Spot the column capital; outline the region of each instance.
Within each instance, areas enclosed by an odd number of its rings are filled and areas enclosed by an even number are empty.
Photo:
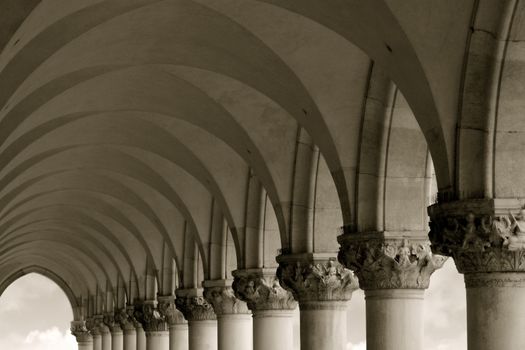
[[[177,309],[181,311],[187,321],[193,321],[216,320],[216,315],[213,309],[213,306],[203,297],[201,289],[177,289],[175,303]]]
[[[447,258],[432,253],[428,239],[421,237],[382,237],[377,233],[370,234],[348,233],[337,237],[341,246],[338,256],[339,261],[344,265],[354,271],[358,278],[360,287],[364,290],[385,289],[428,289],[431,274],[443,265]]]
[[[347,301],[351,299],[352,292],[359,288],[357,279],[351,271],[340,264],[336,259],[335,254],[293,254],[288,255],[281,255],[276,258],[280,265],[276,272],[281,285],[292,293],[295,299],[299,301],[303,308],[305,303],[321,301]]]
[[[98,333],[109,333],[110,331],[109,327],[104,323],[104,315],[100,314],[98,314],[93,316],[93,327],[97,329],[98,331]]]
[[[232,286],[237,298],[246,302],[249,309],[253,312],[265,310],[294,310],[297,304],[292,294],[281,286],[274,269],[247,269],[233,271],[234,281]]]
[[[175,295],[169,295],[167,296],[158,296],[157,298],[159,303],[158,306],[159,311],[165,318],[166,322],[170,325],[182,324],[187,323],[182,313],[176,308],[175,301]]]
[[[131,307],[122,308],[116,311],[115,310],[114,318],[115,322],[117,322],[120,326],[122,330],[127,331],[131,330],[135,330],[138,322],[134,317],[133,315],[134,311],[134,306],[129,306]]]
[[[100,331],[97,326],[96,323],[96,321],[94,317],[88,317],[85,322],[86,326],[89,331],[93,336],[100,335]]]
[[[233,281],[229,280],[221,280],[213,281],[209,280],[203,282],[204,290],[203,295],[208,302],[210,302],[214,309],[215,313],[219,316],[227,314],[249,314],[251,313],[246,303],[236,297],[231,285]]]
[[[72,321],[71,324],[70,330],[73,335],[74,335],[79,343],[92,341],[92,336],[86,325],[86,322],[83,320],[75,320],[77,321]]]
[[[453,257],[459,272],[467,274],[485,272],[525,272],[525,211],[517,199],[479,199],[477,200],[465,200],[432,205],[428,209],[430,220],[430,230],[429,237],[432,243],[432,250],[439,254]]]
[[[103,323],[108,327],[109,327],[111,333],[115,333],[122,332],[120,325],[117,321],[113,312],[108,312],[103,315]]]
[[[165,317],[161,314],[157,308],[157,300],[146,300],[139,304],[135,305],[134,316],[137,320],[142,326],[145,332],[152,332],[167,331],[168,329]]]

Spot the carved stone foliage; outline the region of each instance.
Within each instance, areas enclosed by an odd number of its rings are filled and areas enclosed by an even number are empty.
[[[112,333],[116,332],[120,332],[123,330],[120,328],[120,324],[117,321],[114,314],[112,313],[106,313],[103,318],[103,321],[105,325],[107,325]]]
[[[258,270],[253,271],[249,270],[238,270],[233,273],[235,279],[232,286],[235,293],[236,297],[246,302],[249,309],[253,311],[264,310],[292,310],[296,308],[297,304],[293,297],[292,293],[285,289],[281,286],[277,277],[275,274],[267,274],[263,273]]]
[[[341,263],[355,272],[358,277],[360,287],[365,290],[382,289],[424,289],[428,288],[431,274],[444,264],[446,257],[432,254],[430,244],[427,240],[389,239],[361,239],[351,234],[345,234],[338,239],[341,245],[338,257]]]
[[[185,318],[189,321],[210,320],[216,320],[216,315],[211,304],[202,296],[177,296],[175,302],[177,309],[181,311]]]
[[[154,302],[147,301],[142,304],[136,305],[134,312],[134,316],[137,320],[142,326],[145,332],[151,332],[166,331],[168,330],[166,320],[156,307]]]
[[[71,322],[71,327],[70,329],[72,334],[76,337],[78,343],[79,342],[86,342],[91,341],[92,338],[85,321],[75,321]]]
[[[322,262],[314,262],[301,260],[297,261],[281,261],[277,271],[277,275],[282,286],[290,291],[296,299],[301,303],[312,301],[345,301],[350,300],[353,291],[358,288],[358,282],[352,271],[348,270],[334,259],[330,259]]]
[[[218,287],[206,287],[204,291],[204,296],[212,305],[216,314],[218,315],[229,314],[249,314],[250,312],[246,303],[236,297],[232,287],[220,286],[222,287],[216,286]]]
[[[158,297],[159,302],[158,307],[159,312],[163,315],[166,321],[170,325],[180,324],[187,323],[183,315],[176,307],[174,299],[171,295],[170,297]]]
[[[117,310],[114,315],[114,319],[120,326],[123,330],[135,330],[137,321],[134,319],[133,314],[128,308],[123,308],[118,310]]]
[[[86,325],[86,327],[93,336],[98,335],[100,335],[100,332],[96,324],[96,320],[94,317],[91,317],[87,318],[85,323]]]
[[[429,212],[431,220],[429,237],[432,243],[432,250],[439,254],[453,257],[459,271],[463,273],[525,271],[525,210],[507,209],[493,209],[479,208],[479,203],[475,202],[464,201],[454,205],[447,204],[443,205],[435,205],[429,208]]]

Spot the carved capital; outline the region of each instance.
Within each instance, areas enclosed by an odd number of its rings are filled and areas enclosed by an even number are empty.
[[[175,301],[176,308],[181,311],[185,318],[189,321],[214,320],[216,319],[216,315],[211,304],[202,296],[196,295],[184,295],[184,293],[180,294],[177,291],[177,297]]]
[[[149,300],[135,306],[134,316],[142,326],[145,332],[152,332],[167,331],[168,329],[167,324],[165,318],[159,311],[156,306],[157,301]]]
[[[89,317],[88,319],[87,317],[85,324],[86,324],[86,328],[88,329],[92,336],[96,336],[100,335],[100,331],[97,326],[95,317]]]
[[[228,286],[216,286],[214,287],[206,287],[204,291],[204,297],[210,302],[213,307],[215,312],[218,316],[226,314],[251,314],[246,303],[236,297],[232,287]]]
[[[104,323],[104,315],[100,314],[98,314],[93,316],[93,326],[95,331],[96,329],[97,334],[106,333],[110,332],[110,330],[108,326]]]
[[[87,327],[85,321],[81,320],[82,321],[72,321],[71,324],[71,329],[70,327],[71,332],[76,338],[78,343],[84,342],[88,342],[92,341],[92,336]]]
[[[442,256],[432,254],[429,240],[423,239],[366,238],[357,234],[343,234],[338,239],[341,245],[338,258],[341,263],[355,272],[358,277],[360,287],[365,290],[384,289],[424,289],[428,288],[431,274],[443,265],[446,259]]]
[[[115,333],[122,332],[122,330],[120,327],[120,325],[115,318],[115,316],[113,312],[108,313],[104,314],[103,319],[103,323],[108,327],[109,327],[111,333]]]
[[[287,256],[279,256],[278,259],[280,265],[276,272],[281,285],[292,293],[294,297],[302,305],[305,303],[319,301],[347,301],[351,299],[352,292],[359,287],[358,282],[352,271],[346,268],[336,261],[335,257],[316,261],[312,258],[307,256],[298,256],[291,255]]]
[[[169,325],[173,325],[187,323],[182,313],[176,308],[174,296],[170,296],[159,296],[158,299],[159,302],[158,307],[159,311],[164,317],[166,321]]]
[[[126,331],[127,330],[135,330],[135,325],[136,321],[133,316],[133,311],[128,308],[121,308],[115,312],[114,317],[115,322],[119,324],[122,330]]]
[[[277,277],[273,271],[257,269],[251,270],[237,270],[233,272],[234,280],[232,287],[237,298],[246,302],[249,309],[253,311],[268,310],[294,310],[298,304],[293,297],[292,293],[288,291],[281,286]]]
[[[429,237],[432,243],[432,250],[439,254],[453,257],[459,272],[467,274],[482,272],[525,272],[525,212],[517,201],[501,200],[467,200],[434,205],[428,208],[430,219],[430,230]]]

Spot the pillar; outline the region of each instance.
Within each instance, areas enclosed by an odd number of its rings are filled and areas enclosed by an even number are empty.
[[[293,349],[293,310],[296,308],[297,304],[290,292],[282,288],[275,274],[275,269],[248,269],[246,270],[237,270],[233,272],[234,278],[233,288],[237,297],[246,302],[253,315],[253,350],[288,350]]]
[[[169,329],[169,350],[189,350],[188,325],[182,313],[176,309],[175,303],[175,299],[173,295],[166,296],[158,296],[160,314],[161,313],[165,318]]]
[[[111,335],[109,327],[103,323],[99,323],[98,327],[100,331],[101,335],[101,350],[111,350],[111,345],[112,347],[111,340]]]
[[[113,312],[111,312],[104,315],[104,324],[108,327],[111,334],[111,350],[124,350],[123,339],[123,333],[119,323],[117,321]]]
[[[71,321],[71,332],[76,338],[78,346],[78,350],[93,350],[93,342],[92,337],[86,326],[86,322],[82,320],[80,321]]]
[[[133,317],[134,311],[134,307],[130,305],[115,312],[115,321],[119,324],[123,334],[122,341],[124,350],[137,350],[137,341],[136,328],[138,324],[137,320]]]
[[[102,340],[100,331],[97,325],[97,321],[94,317],[90,317],[86,319],[86,326],[92,336],[93,346],[93,350],[101,350],[102,348]]]
[[[176,306],[188,321],[188,330],[189,350],[218,350],[217,320],[212,305],[203,297],[201,289],[186,289],[184,290],[177,290]]]
[[[378,233],[369,234],[355,233],[341,235],[338,239],[341,245],[339,256],[340,262],[355,272],[359,280],[360,287],[365,291],[366,303],[366,316],[367,350],[416,350],[424,348],[423,339],[424,290],[428,288],[431,274],[438,268],[442,266],[446,258],[442,256],[431,254],[430,243],[426,237],[419,237],[415,235],[410,239]]]
[[[141,324],[138,324],[136,327],[136,342],[137,350],[146,350],[146,335],[144,330]]]
[[[289,255],[282,255],[277,258],[280,265],[277,272],[281,285],[292,293],[295,299],[299,301],[300,315],[301,350],[347,350],[347,305],[354,290],[358,288],[358,283],[352,272],[336,261],[335,254],[291,254]]]
[[[467,337],[469,350],[508,350],[522,348],[525,343],[525,315],[522,309],[525,305],[525,211],[517,199],[478,199],[436,204],[428,208],[431,220],[429,236],[432,242],[432,249],[440,254],[453,257],[458,271],[464,275],[467,300]]]
[[[218,350],[249,350],[253,349],[253,329],[251,312],[248,308],[247,304],[236,297],[231,286],[232,281],[224,280],[216,280],[214,281],[206,281],[202,284],[205,288],[204,293],[205,298],[210,302],[217,316],[218,338]]]
[[[146,338],[146,350],[169,350],[169,334],[165,316],[160,313],[157,307],[158,302],[155,300],[147,300],[140,305],[136,308],[135,313],[144,330]]]

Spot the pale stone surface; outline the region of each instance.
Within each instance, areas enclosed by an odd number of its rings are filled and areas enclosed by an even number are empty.
[[[169,350],[189,350],[189,332],[187,323],[181,323],[179,324],[170,324],[169,329]]]

